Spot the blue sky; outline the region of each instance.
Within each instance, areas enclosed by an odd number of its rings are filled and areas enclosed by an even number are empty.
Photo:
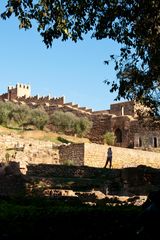
[[[27,83],[31,84],[32,96],[38,94],[41,96],[45,96],[49,94],[53,97],[65,96],[65,102],[72,102],[82,107],[85,106],[94,110],[101,110],[108,109],[110,104],[113,103],[116,93],[110,93],[109,90],[111,88],[102,82],[106,79],[112,80],[117,79],[112,65],[108,67],[104,64],[104,60],[109,59],[109,55],[118,52],[119,46],[114,42],[110,40],[102,40],[98,41],[94,39],[90,39],[89,35],[85,37],[85,39],[76,43],[70,41],[62,42],[60,40],[56,40],[53,44],[52,48],[47,49],[43,42],[41,37],[35,29],[25,31],[18,28],[18,22],[13,18],[10,19],[6,21],[0,20],[1,37],[0,40],[0,84],[1,82],[0,93],[7,92],[7,85],[14,85],[17,83]]]

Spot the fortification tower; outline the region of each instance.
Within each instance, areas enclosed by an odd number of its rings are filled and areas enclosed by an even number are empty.
[[[16,86],[8,86],[8,100],[12,100],[20,97],[24,97],[27,98],[31,96],[31,88],[29,84],[27,84],[17,83]]]

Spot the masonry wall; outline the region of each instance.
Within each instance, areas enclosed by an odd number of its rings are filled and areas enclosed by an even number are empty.
[[[132,101],[128,101],[130,102],[125,102],[113,104],[110,105],[110,114],[114,114],[118,116],[129,115],[134,116],[134,102]]]
[[[10,153],[9,154],[9,160],[12,161],[19,163],[20,165],[21,172],[25,174],[26,172],[26,167],[27,165],[32,163],[39,164],[43,163],[46,164],[59,164],[59,152],[58,148],[53,148],[52,142],[47,141],[43,141],[31,139],[26,139],[15,135],[5,135],[1,134],[0,137],[0,163],[2,162],[6,162],[5,157],[6,152]],[[24,145],[25,146],[23,151],[16,151],[15,144],[17,144],[18,142],[20,147]],[[15,157],[15,152],[16,152],[16,156]]]
[[[62,146],[60,149],[60,163],[62,163],[68,159],[69,160],[75,165],[82,165],[96,167],[100,168],[104,167],[106,159],[107,153],[108,145],[103,145],[92,143],[85,143],[83,144],[72,144],[68,146]],[[160,168],[160,153],[158,152],[145,151],[137,149],[122,148],[118,147],[113,147],[112,145],[113,157],[113,168],[119,168],[136,167],[140,165],[144,165],[149,166],[155,168]]]
[[[17,99],[20,103],[20,101],[24,101],[27,105],[28,103],[28,105],[34,103],[32,104],[39,105],[45,105],[49,104],[47,105],[58,104],[63,104],[64,102],[64,97],[54,98],[50,98],[50,96],[40,97],[38,95],[36,96],[26,98],[24,97],[20,97]]]
[[[115,134],[116,138],[116,143],[115,141],[116,146],[123,147],[129,147],[131,144],[133,147],[133,139],[134,139],[133,135],[129,134],[130,132],[130,118],[127,116],[114,116],[113,118],[112,116],[111,123],[111,132],[112,130]],[[118,138],[119,138],[117,134],[117,132],[118,130],[121,134],[122,141],[119,141]]]
[[[141,150],[124,148],[114,147],[112,145],[113,157],[113,168],[121,168],[132,167],[136,167],[139,165],[143,165],[150,166],[154,168],[160,168],[160,153],[154,152],[145,151]],[[84,164],[89,166],[98,167],[103,167],[105,163],[106,157],[106,153],[108,146],[95,144],[90,144],[86,143],[85,146],[85,157]]]
[[[107,114],[98,114],[96,115],[92,115],[91,119],[93,123],[92,130],[91,128],[90,134],[89,132],[87,136],[92,142],[99,143],[104,143],[104,137],[103,137],[106,132],[107,131],[111,131],[111,115]]]
[[[66,145],[61,145],[59,148],[59,160],[60,164],[64,164],[65,163],[67,165],[74,165],[79,166],[84,165],[84,145],[83,143],[81,144],[72,144],[68,145],[64,146]]]
[[[91,130],[86,137],[92,142],[101,144],[104,143],[104,135],[107,131],[114,132],[117,140],[120,132],[122,137],[122,141],[116,141],[115,145],[121,147],[128,147],[132,148],[137,147],[160,147],[160,125],[158,129],[151,127],[145,128],[135,117],[137,116],[136,113],[137,108],[144,108],[140,105],[139,105],[133,101],[118,103],[110,105],[110,110],[105,110],[93,112],[92,110],[85,107],[79,107],[78,104],[73,104],[72,102],[66,103],[64,101],[64,97],[54,98],[50,98],[50,96],[41,97],[37,96],[30,97],[30,85],[20,84],[15,85],[17,86],[8,86],[8,93],[0,95],[0,100],[8,99],[19,104],[28,104],[31,108],[35,108],[38,106],[43,106],[48,114],[52,114],[55,110],[61,110],[64,112],[70,112],[74,113],[77,117],[86,117],[93,122],[93,126]],[[56,130],[54,127],[50,125],[50,130]]]
[[[5,94],[0,95],[0,100],[3,101],[5,99],[9,100],[8,99],[8,93],[3,93]]]
[[[24,84],[16,84],[17,93],[17,97],[21,97],[25,96],[25,98],[26,98],[30,97],[31,93],[31,89],[30,85]]]
[[[17,98],[17,88],[12,87],[8,87],[8,100],[10,101]]]

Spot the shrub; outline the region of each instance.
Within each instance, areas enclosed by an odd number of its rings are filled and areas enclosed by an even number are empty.
[[[44,110],[40,109],[34,109],[33,111],[32,109],[31,115],[32,113],[32,117],[31,124],[32,124],[37,128],[41,130],[43,130],[44,127],[47,123],[49,118],[48,115]]]
[[[24,105],[20,106],[16,105],[15,106],[10,112],[8,116],[10,120],[16,123],[19,127],[23,127],[30,124],[31,122],[31,117],[32,119],[31,112],[31,111],[29,107],[27,106],[22,106]]]
[[[81,117],[81,118],[78,117],[74,114],[70,112],[55,111],[51,116],[50,119],[51,124],[52,124],[56,127],[58,131],[61,131],[65,133],[69,133],[76,134],[79,136],[83,136],[87,134],[90,130],[92,126],[92,123],[88,118],[84,117],[86,118]]]
[[[70,131],[71,133],[74,129],[75,116],[76,117],[73,113],[68,112],[56,111],[51,115],[50,120],[51,124],[52,124],[56,127],[58,131],[66,132]]]
[[[15,109],[15,105],[13,103],[7,102],[7,103],[0,101],[0,124],[5,125],[3,126],[8,126],[9,120],[9,118],[10,112],[14,110]]]
[[[86,118],[77,118],[76,122],[75,123],[75,133],[79,136],[81,137],[86,135],[90,130],[91,129],[93,124],[89,119],[85,117]]]
[[[104,136],[104,143],[108,144],[109,145],[114,145],[116,138],[115,134],[113,133],[115,132],[109,132],[109,131],[105,133]]]

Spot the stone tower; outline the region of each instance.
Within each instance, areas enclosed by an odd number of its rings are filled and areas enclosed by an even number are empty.
[[[29,84],[27,84],[17,83],[16,86],[8,86],[8,100],[12,100],[20,97],[24,97],[27,98],[31,96],[31,88]]]

